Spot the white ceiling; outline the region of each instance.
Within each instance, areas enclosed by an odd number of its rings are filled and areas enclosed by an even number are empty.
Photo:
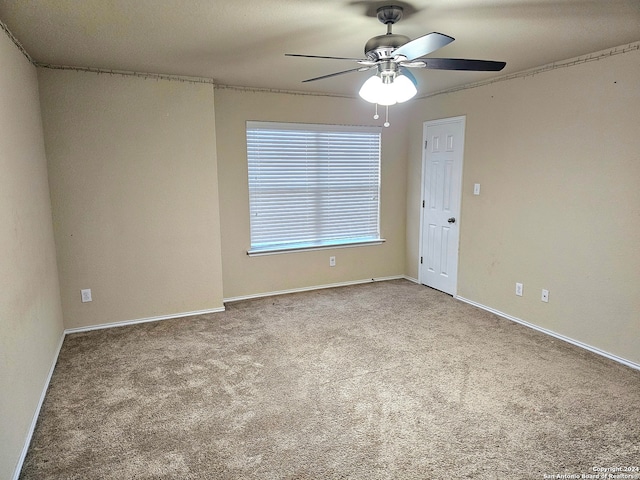
[[[362,58],[364,44],[371,37],[386,33],[386,27],[375,18],[376,7],[388,4],[404,6],[405,18],[394,26],[394,32],[414,38],[435,31],[452,36],[456,41],[429,56],[436,57],[471,58],[506,61],[508,66],[500,73],[488,73],[424,70],[414,71],[419,80],[419,96],[634,42],[640,40],[640,0],[418,0],[404,1],[332,0],[236,0],[225,2],[214,0],[0,0],[0,18],[37,63],[213,78],[217,84],[297,91],[309,91],[353,96],[370,73],[353,73],[315,82],[300,83],[305,79],[356,67],[348,61],[284,57],[284,53],[294,53]]]

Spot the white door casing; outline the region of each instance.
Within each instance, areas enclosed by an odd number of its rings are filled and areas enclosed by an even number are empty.
[[[457,276],[459,241],[461,191],[464,144],[465,116],[425,122],[423,126],[423,149],[422,210],[421,221],[419,279],[420,283],[455,296],[457,292]]]

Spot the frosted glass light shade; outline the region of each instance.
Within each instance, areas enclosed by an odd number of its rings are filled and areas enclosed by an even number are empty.
[[[417,91],[416,87],[412,81],[404,75],[398,75],[392,83],[384,83],[380,76],[374,75],[365,81],[358,94],[365,100],[371,103],[376,103],[380,105],[387,106],[406,101],[416,95]]]
[[[397,103],[396,96],[396,91],[393,83],[385,83],[383,82],[380,87],[378,91],[378,95],[377,102],[379,105],[388,106],[393,105]]]
[[[371,103],[376,103],[380,105],[392,105],[396,103],[396,93],[393,84],[385,84],[381,78],[376,75],[374,75],[367,80],[360,89],[359,94],[363,99]]]
[[[414,97],[417,93],[417,89],[413,82],[405,75],[397,75],[393,83],[391,84],[394,88],[395,99],[397,103],[402,103]]]
[[[365,101],[372,103],[377,103],[379,93],[379,89],[382,84],[382,79],[376,75],[374,75],[367,79],[360,89],[359,94]]]

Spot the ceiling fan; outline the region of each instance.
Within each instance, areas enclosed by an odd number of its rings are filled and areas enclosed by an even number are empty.
[[[354,72],[361,72],[376,68],[376,74],[366,81],[359,92],[361,97],[372,103],[387,106],[405,101],[413,97],[417,92],[417,81],[409,69],[420,68],[444,70],[501,71],[507,63],[496,61],[449,58],[426,58],[427,55],[453,42],[455,38],[436,32],[432,32],[412,40],[406,36],[392,33],[392,26],[403,18],[403,8],[394,4],[377,8],[377,19],[387,26],[387,33],[369,39],[364,48],[366,58],[360,59],[356,58],[297,54],[285,54],[285,56],[343,60],[359,63],[359,67],[304,80],[302,82],[311,82]]]

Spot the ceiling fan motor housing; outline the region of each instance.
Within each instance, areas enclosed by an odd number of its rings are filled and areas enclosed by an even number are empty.
[[[410,41],[409,37],[397,34],[386,34],[374,37],[368,40],[364,48],[367,59],[374,61],[381,59],[388,59],[392,57],[392,53],[394,50]]]

